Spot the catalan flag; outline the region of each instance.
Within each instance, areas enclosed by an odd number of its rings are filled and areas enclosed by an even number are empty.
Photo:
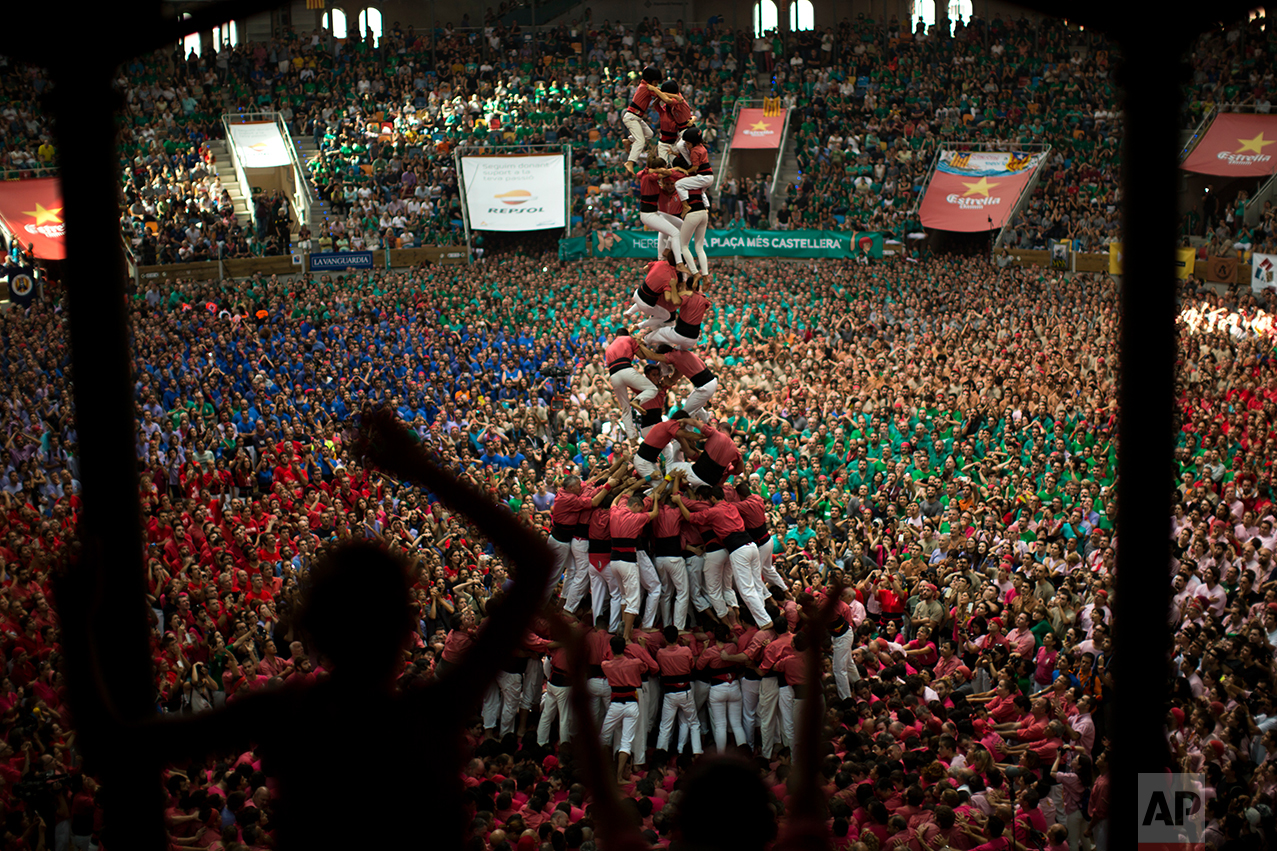
[[[307,9],[321,10],[325,8],[325,0],[306,0],[306,5]]]
[[[764,108],[763,117],[776,117],[783,115],[783,109],[781,105],[781,99],[778,97],[768,97],[764,99]]]

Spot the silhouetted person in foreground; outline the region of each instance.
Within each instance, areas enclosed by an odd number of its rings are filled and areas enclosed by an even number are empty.
[[[689,776],[678,804],[675,822],[677,839],[670,844],[671,851],[712,851],[716,849],[733,849],[737,851],[760,851],[770,845],[777,835],[776,813],[771,805],[769,792],[764,785],[756,767],[734,756],[714,756],[703,760]]]
[[[104,693],[88,696],[104,730],[111,726],[137,743],[137,758],[159,770],[162,765],[255,747],[265,771],[281,783],[273,822],[279,849],[352,848],[461,848],[472,813],[466,808],[461,781],[463,729],[485,689],[515,650],[542,598],[554,560],[541,536],[437,465],[384,411],[364,422],[359,441],[370,461],[388,473],[430,489],[448,508],[468,516],[485,536],[499,545],[514,570],[515,582],[462,660],[429,686],[401,693],[394,688],[397,669],[414,627],[406,562],[375,544],[359,541],[334,547],[317,563],[306,580],[295,624],[311,650],[328,658],[330,678],[303,688],[256,692],[230,702],[225,709],[191,717],[165,716],[131,727],[117,720]],[[758,777],[737,761],[715,759],[706,764],[688,786],[677,838],[688,851],[728,848],[747,851],[775,837],[775,822]],[[573,706],[584,727],[576,738],[583,777],[592,794],[597,841],[609,851],[642,851],[648,847],[631,812],[622,803],[586,702],[583,664],[573,663]],[[827,829],[811,770],[791,780],[791,818],[774,846],[779,851],[805,851],[826,848]],[[64,583],[64,638],[76,646],[72,664],[91,667],[92,602],[83,592],[84,584]],[[809,701],[799,750],[816,753],[820,700]],[[739,818],[741,828],[714,836],[700,829],[714,823],[714,815]],[[555,627],[578,661],[583,653],[582,642],[561,618]],[[807,628],[818,633],[828,617],[812,618]],[[816,675],[816,656],[808,654],[809,675]],[[746,805],[750,818],[738,815]]]
[[[361,847],[423,847],[428,836],[461,838],[460,733],[473,701],[443,695],[437,685],[406,693],[395,692],[397,665],[414,627],[406,563],[377,544],[358,541],[330,550],[312,569],[297,622],[309,648],[331,661],[331,676],[306,688],[261,691],[229,703],[223,711],[179,719],[162,718],[154,727],[156,754],[170,761],[256,745],[266,773],[279,778],[280,793],[276,808],[277,834],[282,848],[342,847],[343,842],[359,842]],[[352,779],[353,797],[333,798],[334,781]]]
[[[328,657],[332,676],[308,687],[257,692],[229,703],[224,710],[194,716],[157,718],[137,731],[144,757],[157,766],[229,750],[258,749],[264,771],[280,779],[275,823],[279,849],[354,848],[358,849],[461,848],[467,817],[461,796],[462,735],[468,716],[517,643],[539,602],[553,559],[538,534],[521,526],[512,514],[496,510],[486,497],[439,468],[387,414],[376,414],[360,434],[369,459],[386,472],[427,487],[452,509],[465,514],[504,551],[517,576],[497,616],[479,635],[463,662],[432,684],[409,692],[395,691],[396,669],[415,627],[406,562],[377,545],[363,542],[344,544],[329,551],[311,571],[296,620],[310,650]]]

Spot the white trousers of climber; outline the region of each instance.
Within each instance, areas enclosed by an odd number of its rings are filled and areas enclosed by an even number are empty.
[[[630,614],[637,615],[641,614],[641,584],[638,566],[636,562],[622,559],[615,559],[610,563],[613,574],[620,583],[620,591],[624,614]]]
[[[523,688],[520,709],[529,711],[535,707],[539,706],[545,680],[544,670],[542,665],[543,657],[534,657],[528,659],[523,677]]]
[[[662,586],[660,575],[652,559],[647,552],[640,549],[637,553],[637,563],[641,590],[646,594],[646,602],[643,608],[641,623],[641,628],[645,630],[653,629],[659,609]]]
[[[708,487],[713,485],[699,478],[692,470],[692,463],[687,461],[679,461],[671,463],[667,463],[666,467],[667,475],[676,470],[682,470],[686,475],[687,480],[695,487]]]
[[[591,563],[589,570],[593,622],[597,622],[598,617],[606,611],[612,597],[611,592],[611,571],[610,560],[604,560],[602,568],[598,569]]]
[[[481,705],[481,714],[484,730],[493,730],[497,728],[500,715],[501,701],[501,693],[497,682],[493,681],[486,690]]]
[[[759,574],[765,586],[769,585],[786,591],[788,587],[784,579],[774,567],[774,540],[770,535],[762,542],[757,544],[759,556]]]
[[[502,671],[497,674],[497,683],[500,693],[501,702],[500,719],[498,730],[498,735],[502,737],[514,731],[514,723],[522,702],[524,675]]]
[[[718,388],[718,378],[714,378],[702,386],[693,388],[685,400],[682,407],[689,417],[700,419],[704,417],[704,408]]]
[[[633,763],[635,767],[644,765],[647,749],[647,745],[655,711],[655,702],[660,699],[657,689],[657,680],[649,679],[641,683],[637,693],[639,710],[636,721],[634,738]]]
[[[689,601],[692,608],[697,612],[702,612],[712,608],[712,602],[705,593],[703,577],[704,556],[694,554],[687,557],[684,561],[688,579]]]
[[[610,746],[614,754],[621,752],[633,754],[640,707],[637,701],[611,702],[605,715],[602,727],[602,743],[604,747]]]
[[[570,696],[570,688],[566,686],[558,686],[551,684],[546,687],[542,698],[540,719],[538,723],[537,736],[538,745],[544,746],[549,743],[553,723],[557,717],[560,743],[569,741],[572,735]]]
[[[734,588],[758,625],[762,626],[771,620],[765,609],[766,596],[761,580],[757,575],[758,565],[757,546],[751,542],[732,551],[729,555],[729,566],[732,576]]]
[[[549,584],[550,590],[560,580],[564,580],[560,596],[566,596],[568,579],[574,569],[574,566],[571,541],[564,542],[551,537],[546,541],[554,557],[554,566]]]
[[[712,684],[709,693],[709,708],[716,749],[721,752],[726,749],[729,725],[738,746],[747,745],[742,719],[742,695],[740,681],[729,683]]]
[[[565,611],[574,612],[584,597],[589,585],[588,540],[583,538],[574,538],[571,545],[571,564],[565,577],[562,595]]]
[[[684,558],[677,556],[658,556],[655,560],[655,565],[662,582],[662,602],[672,596],[672,615],[665,618],[665,623],[673,625],[679,629],[686,628],[690,598],[688,573]],[[670,593],[666,594],[667,589]]]
[[[627,109],[622,114],[622,123],[631,136],[631,143],[627,162],[638,163],[648,143],[654,136],[653,130],[641,116],[635,114]]]
[[[668,345],[673,348],[688,351],[693,350],[699,342],[699,337],[692,338],[679,334],[671,324],[651,330],[646,336],[645,344],[651,347],[662,345]]]
[[[849,625],[842,635],[832,637],[832,670],[839,698],[845,699],[851,696],[851,684],[859,680],[859,672],[852,659],[852,653],[855,630]]]
[[[706,175],[699,174],[681,178],[675,182],[675,188],[680,200],[686,202],[690,191],[698,189],[706,189],[713,184],[713,174]]]
[[[688,268],[692,268],[692,263],[687,262],[687,254],[683,249],[682,229],[683,225],[683,219],[658,210],[654,212],[638,213],[638,219],[644,226],[656,231],[660,235],[656,239],[656,259],[664,258],[667,247],[674,252],[674,259],[683,256],[682,263],[688,263]]]
[[[791,756],[795,755],[793,751],[797,744],[797,733],[805,699],[795,698],[793,687],[788,685],[779,689],[778,700],[781,728],[781,736],[783,744],[791,748]]]
[[[779,711],[780,688],[778,679],[771,677],[765,677],[760,681],[757,709],[757,714],[762,740],[761,756],[771,759],[778,740],[782,738]]]
[[[609,561],[605,575],[609,599],[609,620],[608,633],[618,634],[622,628],[622,612],[624,600],[624,594],[620,576]]]
[[[701,729],[697,715],[693,691],[689,688],[681,691],[664,694],[657,744],[658,749],[668,751],[673,734],[676,720],[681,722],[676,753],[681,753],[690,738],[694,755],[702,753]]]
[[[592,677],[586,680],[586,687],[589,698],[589,702],[597,730],[601,728],[611,701],[611,687],[606,677]]]
[[[729,608],[725,598],[725,591],[732,583],[732,573],[730,569],[730,557],[726,550],[721,548],[711,551],[707,551],[704,556],[703,573],[703,585],[706,595],[710,601],[715,614],[721,620],[727,616]],[[765,617],[762,624],[768,621]]]
[[[633,408],[628,390],[633,390],[638,394],[633,401],[641,405],[654,399],[659,392],[657,387],[640,372],[631,366],[612,374],[610,378],[615,397],[619,407],[620,419],[628,440],[633,441],[638,438],[638,429],[634,422]]]
[[[639,328],[649,331],[662,327],[673,322],[672,315],[669,310],[659,304],[655,305],[649,305],[640,298],[637,289],[632,297],[632,303],[624,312],[624,316],[629,317],[639,314],[645,317],[639,324]]]
[[[665,161],[667,167],[672,165],[674,158],[681,154],[676,146],[683,136],[680,131],[674,143],[669,143],[662,141],[658,141],[657,146],[658,156]]]
[[[689,269],[694,273],[698,272],[703,275],[708,273],[708,262],[705,249],[706,241],[706,234],[709,218],[708,210],[695,210],[687,213],[681,222],[679,236],[682,254]]]
[[[744,731],[744,745],[752,749],[754,742],[754,734],[758,725],[759,690],[762,680],[745,678],[739,681],[742,694],[742,724]]]

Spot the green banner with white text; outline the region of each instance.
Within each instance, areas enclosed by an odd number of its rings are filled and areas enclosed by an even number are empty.
[[[861,256],[880,259],[883,255],[883,236],[875,232],[853,232],[810,230],[756,230],[738,228],[725,230],[707,230],[706,235],[706,255],[712,257],[849,258]],[[583,256],[597,258],[655,258],[657,234],[652,231],[594,231],[585,237],[585,254],[581,254],[580,238],[560,241],[560,259],[574,259]]]

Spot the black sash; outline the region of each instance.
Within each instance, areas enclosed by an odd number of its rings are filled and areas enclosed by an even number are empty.
[[[692,473],[704,482],[711,486],[717,485],[721,482],[726,471],[726,467],[709,457],[708,453],[702,453],[692,465]]]
[[[662,449],[648,443],[644,442],[636,453],[638,457],[652,463],[656,462],[660,456]]]
[[[700,324],[694,325],[685,322],[680,318],[676,318],[674,328],[675,332],[681,336],[691,339],[695,339],[699,337],[701,328]]]
[[[717,378],[707,367],[700,372],[689,377],[689,381],[696,387],[702,387]]]

